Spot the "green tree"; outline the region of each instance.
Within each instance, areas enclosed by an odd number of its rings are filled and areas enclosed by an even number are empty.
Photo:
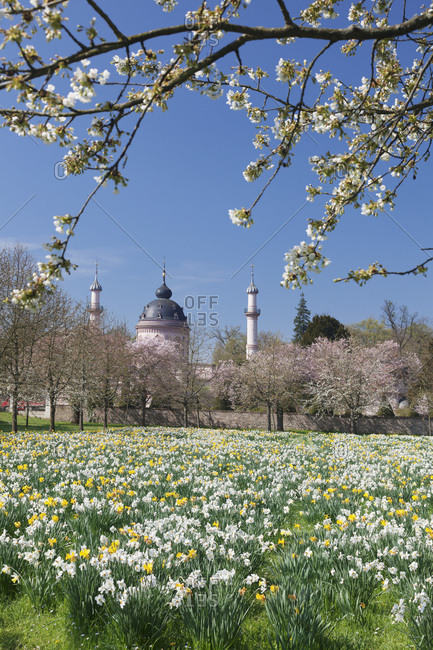
[[[104,311],[99,328],[92,325],[91,335],[92,341],[93,366],[92,373],[93,377],[91,397],[92,406],[102,406],[104,429],[108,426],[108,408],[114,405],[121,391],[121,387],[129,382],[131,369],[131,357],[129,347],[131,337],[124,323],[117,322],[114,317]]]
[[[324,314],[325,315],[315,315],[310,323],[301,339],[301,343],[304,347],[310,345],[319,338],[325,338],[332,341],[349,338],[350,335],[342,323],[332,316]]]
[[[72,341],[70,342],[71,350],[75,359],[75,368],[67,387],[66,394],[73,408],[74,414],[74,418],[82,431],[84,424],[84,416],[85,408],[91,403],[96,381],[96,370],[95,355],[96,347],[95,338],[98,333],[94,324],[90,322],[89,315],[88,306],[84,304],[78,304],[76,311],[76,324],[73,331]]]
[[[307,306],[306,300],[303,292],[302,291],[298,305],[296,314],[294,320],[294,331],[293,342],[300,342],[311,321],[311,313]]]
[[[77,324],[76,315],[79,311],[78,307],[67,294],[59,288],[51,295],[47,296],[44,307],[45,319],[43,332],[38,340],[32,360],[33,376],[34,383],[43,390],[49,401],[50,413],[50,430],[55,432],[55,419],[57,403],[61,395],[65,393],[76,370],[77,359],[75,346],[73,345],[74,335],[74,329]]]
[[[427,323],[425,318],[418,316],[417,313],[411,314],[406,306],[396,306],[393,302],[386,300],[382,309],[383,316],[380,320],[373,317],[368,318],[361,321],[352,323],[346,326],[353,341],[367,347],[371,347],[387,340],[392,340],[396,342],[402,352],[413,352],[422,357],[433,335],[433,330]]]
[[[270,330],[264,330],[258,333],[258,342],[259,350],[273,349],[277,346],[286,343],[283,335],[279,332],[274,332]]]
[[[254,142],[259,157],[247,165],[243,175],[248,182],[263,182],[249,206],[228,210],[233,224],[246,227],[253,225],[253,211],[271,181],[291,165],[297,144],[313,132],[340,144],[318,150],[309,162],[318,180],[307,185],[307,198],[312,201],[320,195],[326,201],[308,221],[307,238],[287,251],[283,285],[290,288],[311,282],[311,276],[329,263],[321,247],[352,207],[364,214],[376,216],[394,207],[397,191],[406,178],[416,176],[419,164],[429,159],[431,142],[433,11],[425,0],[368,2],[347,0],[306,0],[298,3],[276,0],[265,3],[268,14],[266,27],[254,18],[255,3],[244,0],[222,0],[196,3],[173,0],[155,0],[162,13],[154,23],[143,14],[142,2],[128,2],[128,11],[136,15],[137,32],[124,30],[123,3],[104,3],[93,0],[81,3],[0,0],[2,61],[0,65],[1,124],[13,132],[65,147],[64,165],[67,174],[96,173],[97,184],[78,211],[54,217],[57,233],[49,244],[51,253],[34,278],[15,297],[25,304],[37,302],[54,280],[72,268],[65,251],[84,211],[100,188],[110,182],[116,189],[127,184],[124,169],[134,137],[153,110],[167,111],[179,89],[184,87],[214,99],[225,95],[231,109],[242,112],[254,125]],[[422,273],[433,258],[430,252],[422,262],[407,263],[404,270],[393,271],[376,262],[348,272],[346,279],[362,284],[375,275]],[[270,45],[263,55],[263,44]]]
[[[387,340],[393,340],[393,334],[391,329],[381,320],[371,317],[370,317],[361,321],[352,323],[346,326],[354,343],[367,347],[371,347]]]
[[[33,376],[32,362],[38,342],[47,324],[47,315],[45,306],[35,313],[25,310],[22,305],[12,300],[5,301],[17,287],[24,287],[36,270],[36,262],[26,247],[17,243],[10,247],[2,248],[0,252],[0,373],[1,393],[11,399],[10,407],[12,414],[12,431],[16,432],[18,425],[18,401],[28,398]]]
[[[174,354],[168,355],[167,364],[157,376],[158,390],[162,397],[168,400],[172,404],[183,409],[183,418],[184,426],[188,427],[190,410],[195,407],[199,426],[201,404],[209,405],[213,398],[212,391],[212,385],[217,373],[216,365],[205,363],[209,350],[209,332],[204,328],[196,324],[190,329],[188,351],[185,355],[185,348],[178,344],[174,346]]]
[[[422,356],[427,348],[433,335],[433,330],[427,323],[425,318],[419,316],[417,312],[411,313],[405,305],[399,306],[389,300],[385,300],[382,310],[384,317],[384,323],[390,329],[391,337],[398,344],[401,353],[410,351]]]
[[[216,342],[212,355],[212,359],[215,364],[225,361],[231,361],[238,366],[245,362],[246,358],[246,334],[241,331],[241,326],[226,326],[223,328],[214,328],[212,335]]]

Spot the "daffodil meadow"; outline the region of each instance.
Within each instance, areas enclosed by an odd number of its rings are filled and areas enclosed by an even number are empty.
[[[47,623],[60,612],[67,635],[56,647],[69,647],[106,648],[282,649],[359,648],[433,648],[433,447],[431,439],[396,436],[359,437],[346,434],[307,434],[160,428],[126,428],[95,433],[45,434],[26,432],[0,438],[0,588],[2,608],[21,602]]]

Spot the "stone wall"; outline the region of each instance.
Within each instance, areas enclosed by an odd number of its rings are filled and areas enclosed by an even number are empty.
[[[356,421],[356,432],[360,434],[397,434],[428,435],[428,422],[420,418],[416,418],[398,417],[390,418],[372,416],[370,417],[363,417]],[[350,432],[350,422],[349,418],[335,416],[331,417],[329,416],[317,417],[306,415],[284,414],[284,429],[316,430],[328,432]]]
[[[267,430],[267,414],[263,412],[211,411],[200,411],[198,424],[196,410],[191,410],[189,414],[189,426],[193,427],[197,426],[232,429],[252,429]],[[396,417],[392,418],[374,417],[362,417],[357,422],[357,433],[364,434],[382,433],[389,434],[399,434],[428,435],[428,423],[420,418],[412,418]],[[301,430],[335,432],[350,432],[350,422],[348,418],[335,416],[325,416],[321,417],[298,414],[284,414],[284,430]],[[183,426],[183,413],[179,410],[157,409],[146,409],[146,425],[151,426]],[[140,425],[140,412],[133,409],[127,411],[116,408],[109,408],[108,419],[110,425]],[[72,410],[67,406],[58,406],[55,418],[59,421],[72,421]],[[92,413],[94,421],[103,422],[103,413],[99,409]],[[85,420],[87,422],[90,414],[85,412]],[[40,413],[35,412],[34,417],[41,417]],[[274,417],[273,425],[275,429],[276,422]]]

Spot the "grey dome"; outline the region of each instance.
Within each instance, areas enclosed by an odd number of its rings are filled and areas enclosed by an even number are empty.
[[[253,280],[247,289],[247,294],[258,294],[259,292],[258,288],[255,285]]]
[[[95,279],[91,286],[90,287],[90,291],[102,291],[102,287],[96,278]]]
[[[172,291],[168,288],[164,281],[162,285],[155,291],[155,296],[156,294],[157,298],[170,299],[172,295]]]
[[[187,318],[184,313],[182,308],[175,302],[169,299],[161,298],[152,301],[144,307],[143,311],[140,317],[140,321],[147,320],[158,320],[156,319],[175,321],[186,322]]]
[[[140,317],[140,321],[147,320],[164,320],[182,322],[186,322],[187,318],[183,311],[183,308],[174,301],[170,299],[172,292],[166,285],[164,280],[162,285],[155,292],[157,299],[152,301],[145,306]]]

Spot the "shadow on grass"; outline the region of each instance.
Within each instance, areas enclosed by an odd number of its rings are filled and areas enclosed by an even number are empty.
[[[45,432],[49,430],[49,420],[41,418],[29,418],[29,426],[25,427],[26,419],[24,416],[18,415],[18,431],[26,431]],[[11,414],[7,412],[0,412],[0,433],[11,433]],[[75,432],[80,430],[78,425],[67,422],[56,422],[56,432],[64,433],[71,432]],[[103,425],[100,423],[92,423],[84,423],[84,430],[89,431],[99,431],[103,429]]]
[[[21,647],[22,647],[21,643],[21,639],[20,635],[14,632],[5,631],[0,630],[0,650],[16,650]]]

